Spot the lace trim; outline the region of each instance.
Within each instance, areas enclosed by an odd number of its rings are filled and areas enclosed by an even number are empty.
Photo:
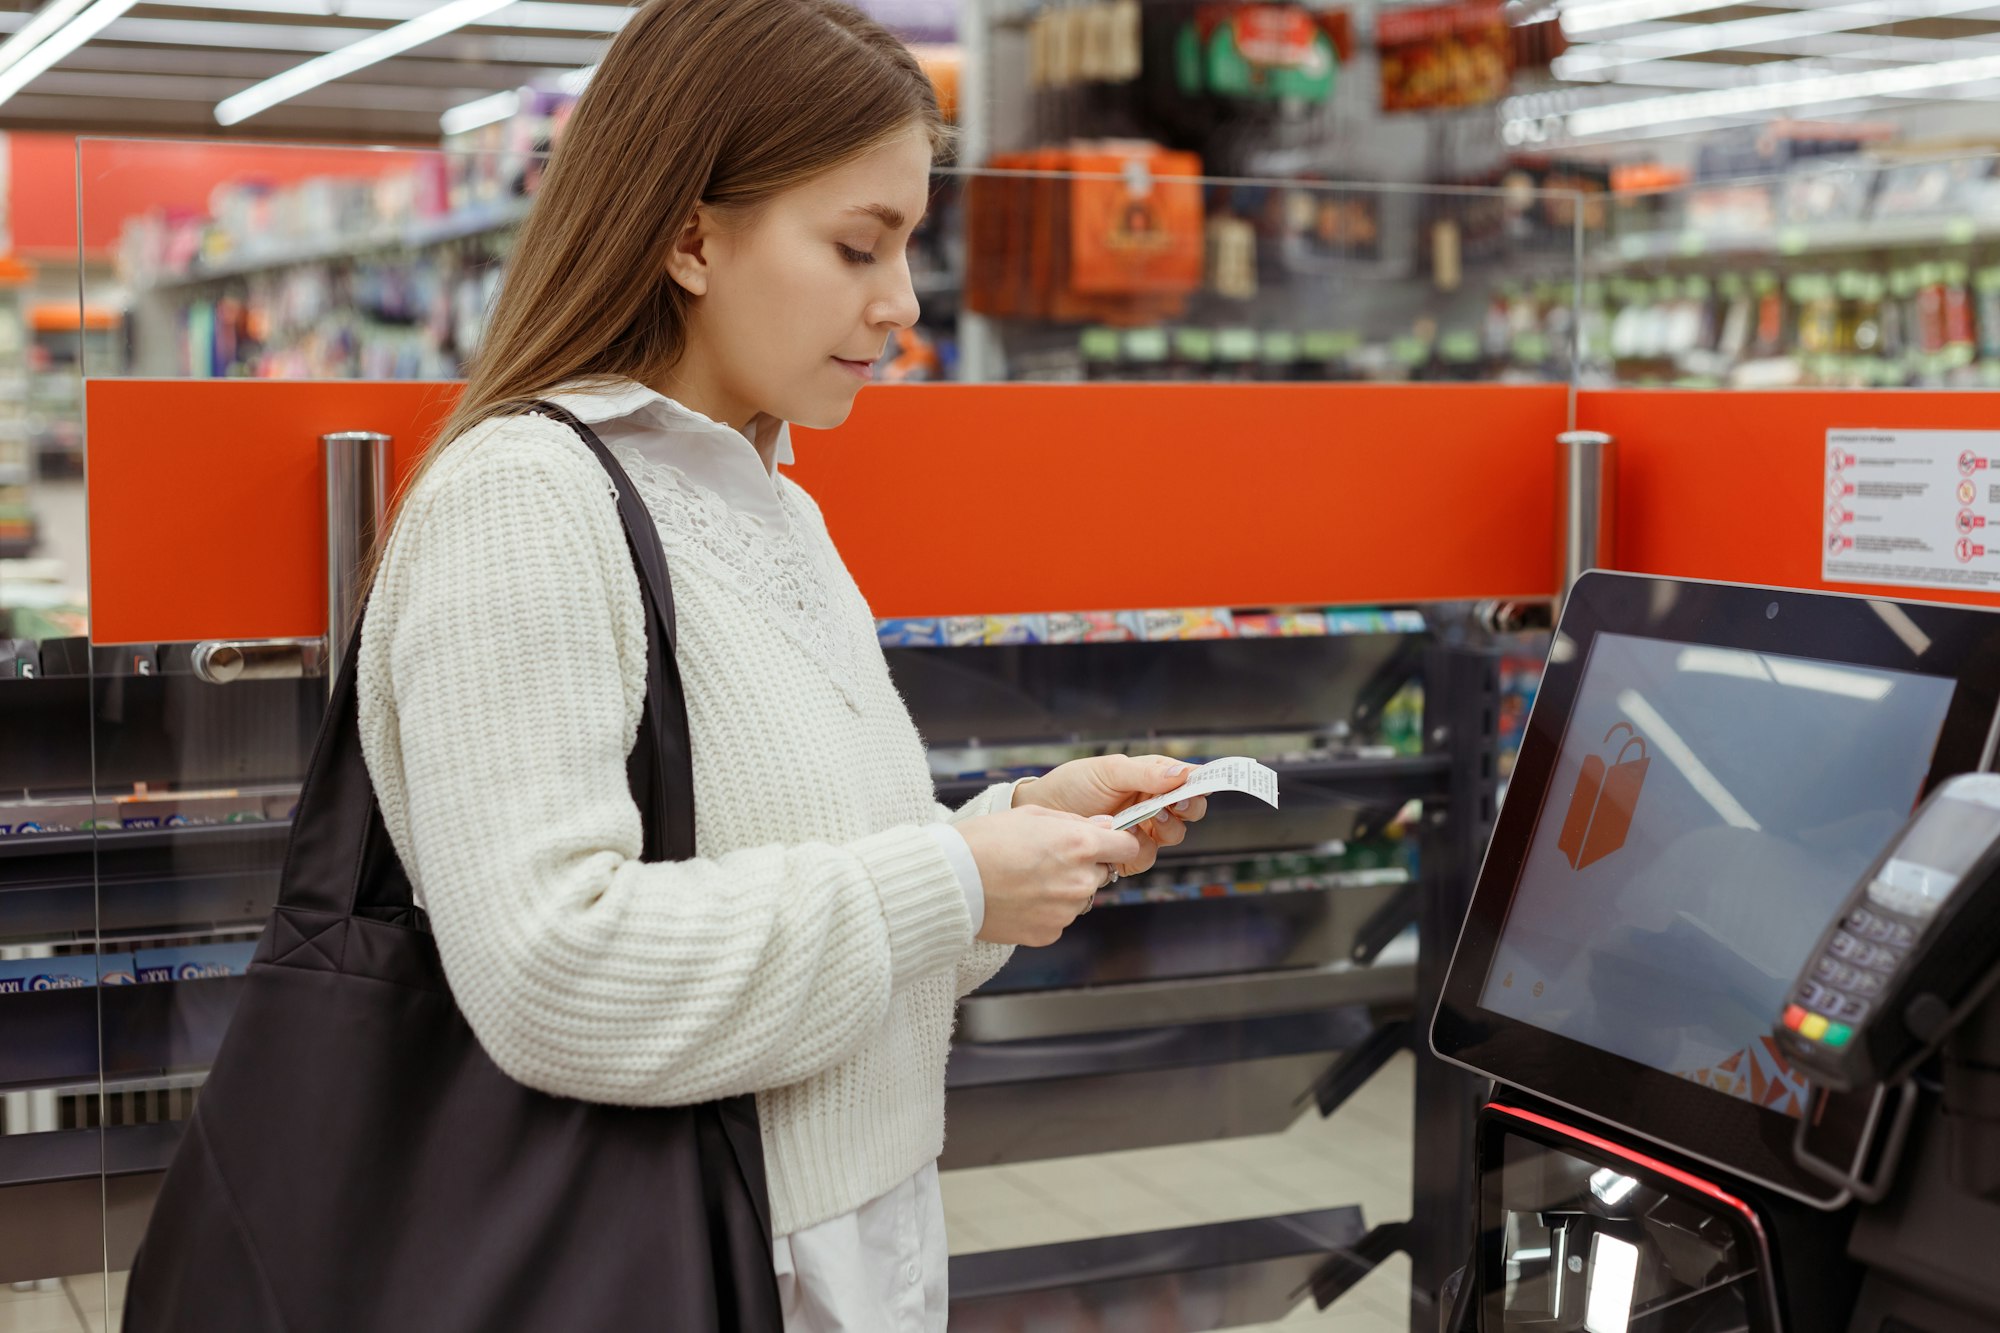
[[[809,536],[813,528],[788,488],[780,488],[789,521],[780,533],[733,508],[716,492],[692,480],[682,470],[650,458],[633,448],[615,451],[658,528],[668,553],[699,561],[712,575],[761,609],[810,656],[820,663],[852,702],[858,662],[848,606],[843,606],[835,583]]]

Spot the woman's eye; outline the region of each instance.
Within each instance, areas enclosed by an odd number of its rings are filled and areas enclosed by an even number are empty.
[[[876,262],[876,257],[871,253],[857,250],[844,244],[838,244],[837,248],[845,261],[855,264],[872,264]]]

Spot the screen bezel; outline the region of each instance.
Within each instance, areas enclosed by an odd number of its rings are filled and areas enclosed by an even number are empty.
[[[1607,633],[1776,654],[1950,679],[1955,688],[1918,802],[1948,776],[1982,768],[1990,756],[2000,692],[2000,614],[1976,608],[1593,571],[1579,579],[1568,597],[1512,775],[1433,1018],[1431,1046],[1440,1057],[1823,1208],[1842,1206],[1845,1194],[1797,1166],[1792,1155],[1793,1119],[1481,1007],[1480,999],[1554,774],[1560,746],[1596,636]],[[1857,1152],[1873,1119],[1871,1105],[1844,1097],[1816,1107],[1816,1129],[1839,1131],[1826,1117],[1841,1119]]]

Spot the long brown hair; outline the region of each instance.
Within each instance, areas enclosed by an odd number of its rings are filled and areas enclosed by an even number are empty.
[[[684,352],[689,296],[666,274],[667,251],[702,203],[726,214],[747,214],[783,191],[877,148],[914,124],[928,132],[935,152],[947,150],[948,136],[931,82],[909,50],[881,25],[840,0],[649,0],[619,33],[575,109],[508,261],[507,273],[457,408],[418,464],[404,495],[451,439],[504,406],[540,396],[567,381],[622,377],[657,383]]]

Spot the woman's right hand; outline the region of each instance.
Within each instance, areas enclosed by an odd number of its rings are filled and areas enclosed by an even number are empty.
[[[1131,832],[1115,830],[1092,820],[1034,805],[965,819],[954,826],[964,838],[978,866],[984,892],[985,916],[978,938],[991,943],[1038,946],[1052,945],[1075,918],[1086,910],[1108,877],[1109,867],[1139,859],[1140,839]]]

